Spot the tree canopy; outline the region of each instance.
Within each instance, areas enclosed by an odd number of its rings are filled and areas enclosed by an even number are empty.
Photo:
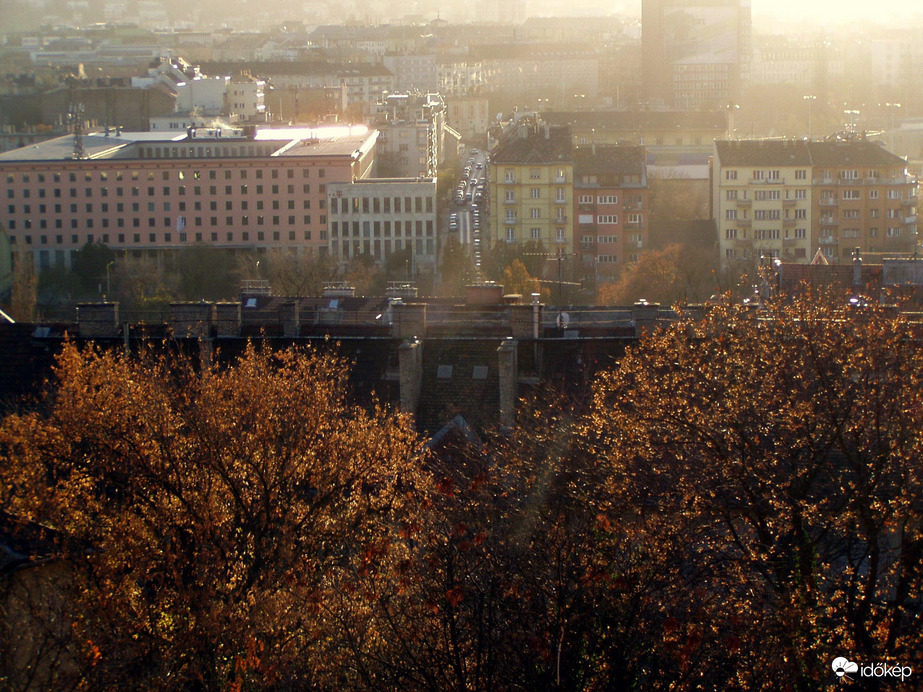
[[[824,689],[837,680],[830,666],[835,657],[923,669],[923,400],[918,335],[906,320],[880,306],[853,308],[816,295],[754,308],[722,304],[698,321],[683,320],[630,346],[618,365],[598,377],[588,398],[544,390],[521,404],[513,430],[454,433],[425,447],[406,417],[380,407],[360,408],[349,400],[344,361],[322,353],[251,349],[234,366],[206,367],[172,352],[131,357],[65,346],[49,397],[37,410],[9,416],[0,424],[0,509],[54,528],[85,550],[69,552],[73,571],[66,645],[72,661],[49,686],[209,689],[669,689]],[[16,688],[17,671],[5,670],[4,684]]]

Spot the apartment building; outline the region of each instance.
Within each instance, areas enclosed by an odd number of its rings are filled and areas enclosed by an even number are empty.
[[[388,93],[378,103],[375,118],[375,125],[381,134],[378,143],[379,159],[379,174],[383,177],[434,177],[450,148],[448,140],[453,135],[447,132],[445,103],[438,93]]]
[[[366,178],[372,169],[377,133],[363,126],[308,129],[190,131],[183,134],[163,132],[86,134],[77,143],[73,134],[0,155],[0,178],[4,183],[0,222],[8,231],[13,250],[31,252],[38,267],[70,266],[72,254],[88,242],[102,242],[118,252],[137,255],[175,250],[199,243],[233,249],[258,249],[272,246],[327,251],[327,185]]]
[[[814,216],[817,220],[816,242],[829,261],[847,261],[856,247],[867,253],[914,252],[918,247],[916,210],[918,197],[917,180],[908,175],[907,162],[875,143],[859,141],[850,143],[814,142],[808,144],[813,164]]]
[[[813,142],[777,140],[754,140],[746,141],[716,141],[711,174],[713,217],[717,226],[719,255],[726,261],[772,256],[807,263],[819,248],[831,263],[848,259],[856,246],[866,253],[908,252],[916,246],[917,181],[907,174],[906,162],[875,143],[863,140]]]
[[[409,263],[407,270],[411,276],[424,267],[434,267],[436,258],[436,231],[437,211],[435,178],[377,178],[327,185],[329,228],[328,246],[330,254],[343,261],[364,255],[380,263],[387,261],[393,253],[406,252]]]
[[[576,218],[575,240],[578,254],[585,269],[602,280],[613,280],[624,264],[637,261],[642,251],[649,246],[649,218],[650,206],[644,148],[639,146],[597,145],[577,148],[575,152],[574,187]]]
[[[689,110],[720,107],[739,100],[749,80],[751,52],[751,9],[749,0],[642,0],[642,90],[644,99],[653,104],[670,106],[679,110]]]
[[[570,129],[523,120],[505,141],[501,142],[492,154],[490,170],[490,228],[494,230],[494,242],[513,243],[531,241],[541,242],[551,253],[568,254],[575,252],[573,227],[574,187],[574,158]]]

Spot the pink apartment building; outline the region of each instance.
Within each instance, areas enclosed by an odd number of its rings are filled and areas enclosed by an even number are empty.
[[[354,182],[370,175],[378,133],[360,125],[314,129],[200,130],[181,134],[166,132],[125,133],[116,131],[87,134],[76,147],[73,134],[0,154],[0,180],[3,184],[0,222],[7,230],[14,253],[31,252],[37,267],[70,266],[72,253],[88,242],[102,242],[118,252],[137,254],[175,250],[196,244],[244,250],[277,247],[327,252],[327,184]]]

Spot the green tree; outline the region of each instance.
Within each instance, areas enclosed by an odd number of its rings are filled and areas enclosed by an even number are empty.
[[[25,322],[34,321],[37,298],[37,287],[38,283],[31,252],[19,252],[14,255],[14,264],[11,300],[11,315],[14,319]]]
[[[98,242],[87,242],[81,249],[74,253],[72,263],[72,272],[79,280],[84,296],[99,296],[106,285],[107,266],[115,260],[115,252],[105,244]]]

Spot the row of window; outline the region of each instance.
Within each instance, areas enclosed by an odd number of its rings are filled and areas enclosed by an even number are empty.
[[[181,185],[174,189],[167,186],[162,187],[162,197],[186,196],[187,186]],[[137,186],[126,187],[114,187],[115,197],[124,197],[127,189],[131,196],[140,196],[141,188]],[[85,198],[91,198],[98,193],[100,197],[109,197],[109,187],[95,188],[84,188],[84,194]],[[265,194],[263,184],[256,184],[252,191],[257,195]],[[157,189],[153,186],[147,186],[146,195],[151,198],[157,195]],[[249,185],[244,184],[239,186],[240,194],[245,195],[250,194],[251,190]],[[223,189],[223,195],[234,195],[234,189],[232,185],[225,185]],[[202,196],[202,186],[192,186],[192,196]],[[280,187],[277,183],[270,186],[270,194],[276,195],[280,194]],[[52,188],[52,194],[53,198],[62,198],[62,188]],[[211,185],[208,189],[208,194],[212,196],[218,196],[218,186]],[[78,197],[78,188],[69,188],[67,197],[72,198]],[[22,199],[31,199],[31,188],[22,189]],[[303,184],[301,194],[311,194],[311,184]],[[287,194],[296,195],[296,186],[291,184],[286,187]],[[37,198],[46,198],[46,188],[38,188]],[[16,199],[15,190],[11,187],[7,192],[7,199]],[[317,192],[325,195],[327,185],[319,184]]]
[[[411,235],[424,236],[424,228],[426,237],[432,237],[434,233],[434,224],[433,220],[422,221],[418,220],[405,222],[397,221],[393,222],[393,233],[391,221],[375,221],[331,222],[331,238],[339,238],[342,230],[343,237],[386,237],[406,235]]]
[[[190,235],[194,242],[204,242],[205,233],[199,232],[189,234],[182,232],[173,233],[169,232],[159,235],[155,232],[149,232],[147,236],[147,243],[171,243],[176,242],[185,243],[190,241]],[[223,238],[224,242],[250,242],[250,232],[242,231],[238,234],[233,231],[226,231]],[[128,243],[141,243],[143,234],[139,233],[131,234],[129,241],[127,234],[119,233],[114,236],[116,244],[120,245]],[[283,232],[277,230],[270,233],[271,241],[282,241]],[[267,232],[258,230],[255,234],[255,241],[266,241]],[[101,234],[98,239],[106,245],[112,242],[111,234]],[[219,242],[220,232],[214,231],[208,234],[210,242]],[[41,245],[49,245],[49,236],[42,235],[37,238],[37,243]],[[294,230],[286,232],[286,236],[289,241],[295,241],[298,234]],[[64,245],[64,236],[57,235],[54,239],[54,245]],[[25,244],[32,245],[34,240],[32,235],[26,235],[22,237]],[[76,235],[72,235],[70,245],[80,245],[81,238]],[[302,236],[304,241],[310,241],[312,237],[312,231],[303,231]],[[93,234],[88,234],[83,241],[93,243],[97,237]],[[321,231],[319,237],[322,241],[327,239],[327,231]],[[10,236],[10,242],[16,244],[17,236]]]
[[[110,211],[110,203],[104,202],[99,205],[99,212],[104,214]],[[57,214],[64,213],[62,204],[57,203],[52,206],[52,213]],[[114,206],[117,213],[123,213],[126,209],[125,204],[118,201]],[[148,212],[155,212],[158,208],[156,202],[147,202],[146,208]],[[93,203],[87,203],[84,207],[85,214],[93,214],[95,209]],[[22,214],[32,214],[32,204],[24,204],[21,209]],[[171,212],[172,202],[161,202],[161,209],[165,212]],[[133,202],[130,206],[131,211],[137,213],[141,211],[141,206],[139,202]],[[38,204],[37,212],[44,215],[48,213],[48,207],[44,204]],[[272,200],[270,205],[272,210],[281,210],[280,200]],[[302,199],[302,209],[311,210],[311,199]],[[184,213],[187,209],[187,202],[177,202],[177,210]],[[226,199],[224,208],[228,211],[234,211],[234,202]],[[77,203],[71,203],[68,209],[71,214],[78,213],[79,208]],[[295,200],[286,200],[286,208],[293,211],[296,207]],[[10,216],[16,215],[17,211],[16,205],[10,204],[7,211]],[[263,210],[265,204],[263,200],[257,200],[254,208],[258,211]],[[249,201],[244,200],[239,203],[242,211],[249,211]],[[218,207],[217,201],[210,201],[209,205],[210,211],[217,211]],[[202,211],[202,203],[197,201],[192,204],[195,211]],[[325,200],[320,200],[318,205],[321,209],[325,208]]]
[[[355,240],[343,240],[338,244],[333,242],[332,246],[334,253],[338,251],[341,257],[355,257],[364,254],[379,258],[386,258],[393,253],[411,249],[416,255],[433,255],[435,250],[435,239],[424,239],[420,238],[415,240],[409,239],[404,240],[400,239],[368,240],[359,241]]]
[[[98,181],[107,182],[111,178],[118,182],[128,178],[133,181],[137,181],[141,178],[139,170],[126,172],[122,171],[85,171],[81,177],[75,172],[66,173],[56,172],[50,174],[36,173],[35,178],[38,183],[53,182],[61,182],[66,178],[70,182],[76,182],[79,178],[86,182]],[[255,179],[261,180],[267,171],[271,180],[280,178],[280,168],[263,169],[239,168],[241,169],[224,168],[223,175],[224,180],[232,180],[236,171],[238,180],[247,180],[252,170]],[[163,181],[169,181],[174,173],[179,181],[206,179],[201,170],[183,171],[174,171],[162,170],[160,177]],[[29,184],[32,180],[32,173],[21,173],[20,183]],[[212,180],[218,179],[218,170],[212,169],[207,171],[207,179]],[[6,179],[7,184],[16,183],[16,174],[7,172]],[[301,177],[306,179],[311,177],[311,168],[303,167]],[[294,168],[287,168],[285,178],[292,179],[296,177]],[[157,178],[154,170],[147,171],[146,179],[151,182]],[[317,167],[317,178],[326,178],[326,169]]]
[[[267,222],[267,217],[263,215],[258,215],[254,217],[255,225],[283,225],[282,218],[286,219],[284,225],[291,226],[299,224],[296,215],[289,215],[285,217],[277,215],[271,216],[271,221]],[[137,228],[142,226],[143,219],[139,217],[133,217],[129,219],[122,217],[116,217],[114,227],[121,228],[130,226]],[[72,217],[69,224],[72,229],[84,228],[91,229],[95,227],[95,220],[91,218],[80,220]],[[251,216],[243,215],[236,220],[236,224],[245,226],[250,224]],[[192,218],[192,226],[200,227],[205,225],[203,217],[197,216]],[[161,217],[161,225],[169,228],[173,227],[172,217]],[[157,217],[147,217],[146,225],[151,228],[158,226]],[[312,225],[312,215],[303,215],[300,223],[304,225]],[[22,222],[22,228],[29,231],[34,226],[32,220],[28,219]],[[43,230],[51,227],[46,219],[39,219],[38,228]],[[110,228],[110,218],[102,218],[99,222],[100,228]],[[16,220],[9,220],[7,226],[10,231],[19,230]],[[63,219],[54,219],[53,228],[60,229],[64,228]],[[235,225],[235,217],[228,215],[225,219],[225,225],[231,226]],[[210,216],[209,221],[210,226],[218,226],[218,216]],[[177,217],[177,224],[185,226],[187,222],[185,216]],[[326,215],[320,215],[319,219],[321,224],[326,224]]]
[[[775,239],[780,239],[781,233],[779,229],[756,229],[754,232],[754,238],[758,240]],[[797,228],[792,230],[786,229],[784,232],[784,239],[807,239],[807,229],[803,228]],[[725,229],[725,236],[726,240],[747,239],[747,229]]]
[[[557,228],[555,231],[555,243],[562,243],[566,242],[566,229],[562,228]],[[506,242],[511,243],[516,241],[516,236],[514,228],[506,228]],[[540,238],[540,229],[532,229],[533,232],[538,230],[539,234],[531,237],[535,238]]]
[[[767,170],[759,169],[752,170],[751,179],[756,180],[767,180],[774,181],[781,180],[781,169],[771,169]],[[725,180],[738,180],[738,171],[735,169],[725,169]],[[795,180],[807,180],[807,169],[795,169]]]
[[[340,198],[332,197],[330,201],[330,214],[339,214],[360,213],[364,214],[395,213],[434,213],[434,201],[432,197],[410,197],[389,197],[344,197]]]

